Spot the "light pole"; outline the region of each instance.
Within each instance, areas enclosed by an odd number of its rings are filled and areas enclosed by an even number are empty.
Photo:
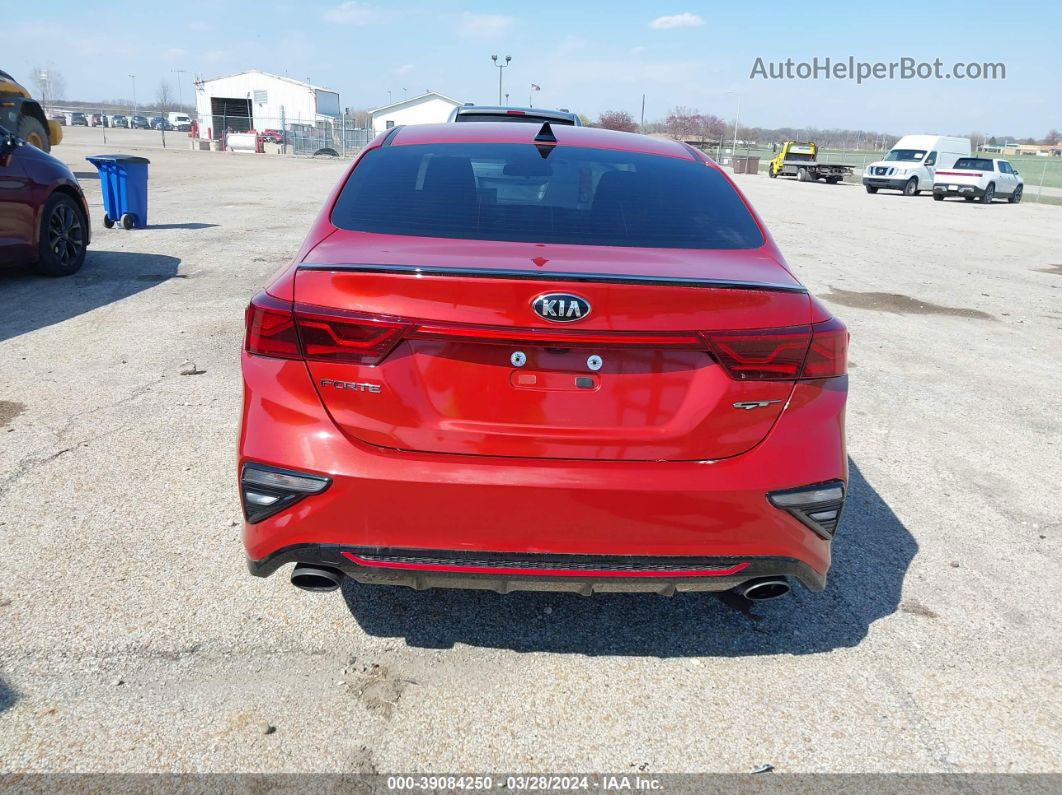
[[[732,158],[736,157],[737,147],[738,131],[740,111],[740,94],[736,91],[727,91],[728,94],[733,93],[736,98],[736,107],[734,131],[733,143]]]
[[[135,74],[129,74],[128,76],[130,77],[132,85],[133,100],[134,106],[134,115],[137,111],[137,107],[135,85]]]
[[[49,109],[49,103],[50,89],[48,72],[44,70],[40,70],[37,76],[42,88],[42,104],[46,111]]]
[[[503,91],[502,84],[503,69],[507,67],[511,59],[511,55],[506,55],[504,59],[504,63],[498,63],[499,56],[497,54],[490,56],[495,65],[499,70],[498,74],[499,78],[498,99],[499,106],[502,104]]]
[[[185,73],[185,70],[178,69],[170,70],[177,75],[178,89],[178,107],[182,100],[181,79],[181,75]]]

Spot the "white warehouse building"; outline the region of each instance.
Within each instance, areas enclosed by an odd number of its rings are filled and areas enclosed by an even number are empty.
[[[463,105],[459,101],[433,91],[429,91],[421,95],[405,99],[370,111],[374,135],[396,126],[447,122],[453,108]]]
[[[251,70],[231,75],[195,81],[195,95],[200,137],[218,139],[225,131],[238,132],[272,129],[287,130],[316,127],[335,124],[341,116],[340,100],[337,92],[303,81],[255,70]]]

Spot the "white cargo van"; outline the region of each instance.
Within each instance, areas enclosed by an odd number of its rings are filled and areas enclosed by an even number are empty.
[[[191,129],[191,120],[188,114],[179,112],[168,112],[168,120],[177,131],[187,131]]]
[[[947,169],[952,167],[957,159],[971,155],[971,146],[969,138],[957,138],[932,135],[906,135],[901,138],[882,160],[870,164],[866,167],[862,180],[867,192],[872,194],[883,188],[902,191],[906,196],[915,196],[922,190],[932,190],[935,170],[939,168]]]

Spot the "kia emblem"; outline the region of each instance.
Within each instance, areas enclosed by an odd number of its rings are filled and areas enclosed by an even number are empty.
[[[574,322],[585,318],[591,313],[591,306],[587,300],[577,295],[561,293],[548,293],[537,296],[532,302],[532,309],[540,317],[551,322],[566,323]]]

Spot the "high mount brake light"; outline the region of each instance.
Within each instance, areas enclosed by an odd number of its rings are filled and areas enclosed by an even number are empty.
[[[813,325],[735,331],[685,332],[652,331],[638,332],[578,330],[529,327],[483,326],[383,316],[284,302],[263,292],[255,296],[247,310],[247,352],[272,357],[355,364],[377,365],[405,339],[452,341],[502,345],[511,344],[575,348],[640,348],[701,350],[712,354],[734,380],[790,380],[832,377],[845,374],[848,332],[836,319]]]

